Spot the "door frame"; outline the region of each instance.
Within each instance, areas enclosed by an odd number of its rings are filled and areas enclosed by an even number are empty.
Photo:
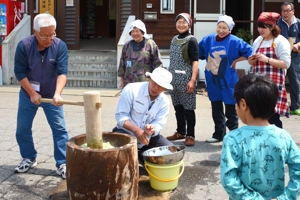
[[[66,6],[66,1],[56,0],[56,11],[55,13],[57,21],[57,36],[66,43],[69,50],[79,50],[80,48],[80,19],[79,21],[80,14],[80,10],[79,8],[80,4],[80,0],[73,0],[74,4],[74,6]],[[70,13],[74,13],[75,11],[75,16],[71,16],[72,14]],[[75,24],[75,27],[72,26],[72,24]]]

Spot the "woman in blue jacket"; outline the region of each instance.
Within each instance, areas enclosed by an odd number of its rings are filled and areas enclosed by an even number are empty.
[[[246,60],[252,53],[252,47],[241,39],[231,34],[234,24],[232,17],[225,15],[219,17],[216,30],[217,33],[211,34],[205,37],[198,43],[199,53],[199,59],[206,60],[207,62],[205,70],[205,75],[208,95],[211,102],[212,110],[212,115],[215,126],[215,130],[211,138],[210,138],[205,141],[211,143],[222,141],[226,133],[226,125],[231,130],[238,128],[238,117],[235,108],[235,104],[236,102],[233,95],[235,85],[238,81],[238,77],[235,66],[238,61]],[[223,102],[225,105],[225,115],[223,109]]]

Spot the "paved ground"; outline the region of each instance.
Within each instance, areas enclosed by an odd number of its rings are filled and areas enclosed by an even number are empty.
[[[25,199],[32,200],[49,199],[49,195],[62,183],[62,179],[55,174],[55,162],[53,158],[53,145],[51,132],[42,110],[39,110],[35,119],[33,126],[33,135],[38,155],[37,159],[38,165],[27,173],[15,174],[14,169],[19,163],[21,159],[15,137],[16,118],[18,98],[18,87],[11,87],[0,86],[0,100],[1,98],[0,110],[0,199],[8,200],[9,199],[14,200]],[[220,183],[219,164],[222,143],[212,144],[205,143],[205,139],[210,138],[214,128],[211,113],[210,103],[207,97],[201,95],[197,95],[196,123],[196,143],[194,147],[187,147],[184,159],[185,167],[184,173],[179,180],[178,186],[172,193],[170,200],[222,200],[229,198]],[[102,104],[102,131],[110,131],[115,125],[114,114],[119,97],[119,90],[110,90],[100,89]],[[66,122],[70,137],[85,133],[85,121],[83,107],[66,105],[65,112]],[[292,115],[289,119],[283,118],[284,128],[289,131],[299,147],[300,145],[299,123],[300,117]],[[64,90],[64,100],[83,101],[82,95],[84,91],[93,90],[90,88],[68,88]],[[173,107],[171,105],[170,110],[170,114],[166,125],[161,134],[167,136],[175,132],[176,124]],[[177,141],[176,144],[183,145],[183,141]],[[154,198],[149,196],[147,199]]]

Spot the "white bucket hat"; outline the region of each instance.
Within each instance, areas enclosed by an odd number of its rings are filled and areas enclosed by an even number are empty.
[[[173,86],[170,84],[172,80],[172,74],[166,69],[162,67],[159,67],[155,69],[154,70],[151,74],[150,72],[146,72],[146,76],[150,76],[153,81],[162,87],[169,90],[173,90]]]
[[[129,31],[129,35],[131,36],[130,34],[131,32],[134,28],[135,27],[139,29],[144,32],[143,36],[145,39],[149,39],[151,37],[147,35],[147,33],[145,25],[142,21],[138,19],[138,20],[133,21],[130,26]]]

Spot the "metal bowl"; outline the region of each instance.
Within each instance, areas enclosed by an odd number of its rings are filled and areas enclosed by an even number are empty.
[[[180,145],[177,145],[173,146],[163,146],[150,149],[142,153],[143,156],[145,161],[155,164],[173,164],[179,162],[183,159],[185,151],[185,146]]]

